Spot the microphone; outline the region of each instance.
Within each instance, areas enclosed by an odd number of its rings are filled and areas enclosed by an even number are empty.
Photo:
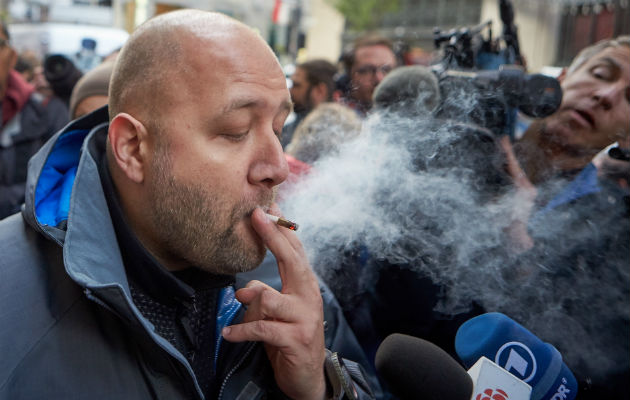
[[[521,68],[504,65],[497,70],[489,70],[473,72],[456,70],[446,70],[440,74],[440,80],[454,80],[451,85],[460,86],[462,80],[470,82],[482,91],[505,101],[508,106],[518,108],[527,115],[534,118],[544,118],[556,112],[562,101],[562,89],[557,79],[541,74],[525,74]]]
[[[375,89],[373,95],[373,103],[375,108],[386,109],[390,111],[400,111],[405,112],[411,116],[428,115],[437,107],[441,100],[440,90],[438,84],[438,79],[431,69],[420,65],[398,67],[386,76],[378,85]]]
[[[531,388],[530,386],[485,357],[481,357],[468,371],[474,383],[472,400],[530,400]]]
[[[481,357],[487,357],[504,369],[532,387],[531,400],[574,400],[577,393],[577,381],[567,366],[563,363],[561,354],[552,345],[545,343],[518,323],[501,313],[486,313],[471,319],[462,324],[457,332],[455,340],[455,349],[462,362],[468,367],[477,361]]]
[[[408,399],[447,400],[454,399],[469,400],[472,394],[473,384],[470,376],[459,364],[442,349],[431,343],[416,337],[395,333],[386,337],[377,350],[375,358],[375,365],[380,377],[384,380],[393,394],[402,400]]]

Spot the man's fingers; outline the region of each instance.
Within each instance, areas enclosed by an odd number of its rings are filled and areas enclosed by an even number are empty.
[[[265,283],[257,280],[253,280],[248,282],[245,287],[240,289],[235,292],[235,296],[239,302],[248,305],[258,297],[262,291],[268,288],[273,289]]]
[[[295,331],[291,335],[291,329],[296,329],[285,322],[269,320],[258,320],[229,326],[223,329],[222,334],[225,339],[232,342],[255,341],[259,341],[271,346],[278,348],[295,348],[297,341],[303,346],[308,348],[312,344],[317,343],[321,341],[319,336],[323,336],[323,323],[320,322],[319,327],[309,327],[315,329],[300,329],[300,331]]]
[[[287,290],[298,292],[302,289],[311,285],[315,278],[309,266],[301,244],[294,233],[282,227],[279,227],[269,220],[261,209],[255,209],[252,215],[252,225],[262,239],[265,244],[274,255],[278,263],[279,271],[283,285],[283,293]]]
[[[296,309],[296,302],[291,300],[291,295],[282,294],[264,283],[256,281],[251,281],[246,288],[239,289],[236,293],[237,299],[248,306],[246,312],[245,321],[251,321],[261,319],[271,319],[285,321],[295,321],[300,319],[302,311]]]

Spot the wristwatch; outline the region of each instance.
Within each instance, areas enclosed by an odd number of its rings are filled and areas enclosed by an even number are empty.
[[[327,393],[328,399],[339,400],[358,400],[358,395],[353,383],[349,373],[343,362],[343,359],[335,352],[325,349],[326,355],[324,367],[327,389]]]

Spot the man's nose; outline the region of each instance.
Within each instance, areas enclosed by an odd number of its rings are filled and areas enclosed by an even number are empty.
[[[271,128],[267,128],[259,137],[255,151],[254,162],[250,170],[249,178],[251,183],[257,185],[263,185],[268,188],[272,188],[280,184],[287,178],[289,171],[288,166],[280,141]]]
[[[608,110],[612,109],[615,105],[624,100],[623,98],[626,91],[629,88],[621,82],[616,82],[611,84],[602,86],[596,90],[593,96],[594,100],[601,105],[604,110]]]
[[[377,69],[375,73],[375,76],[377,83],[380,83],[384,78],[387,74],[387,73],[380,69]]]

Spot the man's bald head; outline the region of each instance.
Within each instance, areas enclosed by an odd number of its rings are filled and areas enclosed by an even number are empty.
[[[197,52],[204,50],[209,51],[213,44],[221,45],[225,42],[238,38],[249,40],[257,40],[268,47],[260,37],[250,28],[242,23],[222,14],[195,10],[180,10],[174,12],[163,14],[149,20],[137,28],[129,38],[117,59],[110,85],[109,98],[109,107],[110,120],[119,113],[126,112],[135,115],[146,123],[151,124],[154,116],[159,115],[161,106],[172,104],[171,88],[186,82],[191,89],[195,87],[195,76],[194,57]],[[200,48],[199,43],[205,43]],[[207,69],[213,65],[206,65]]]

